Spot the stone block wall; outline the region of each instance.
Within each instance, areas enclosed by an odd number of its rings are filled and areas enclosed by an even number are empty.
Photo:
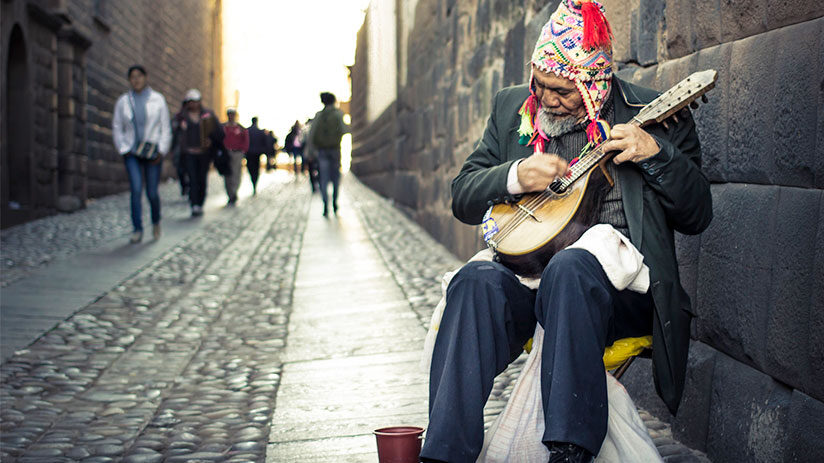
[[[653,390],[649,361],[638,361],[624,379],[638,404],[671,423],[676,437],[708,454],[711,461],[824,461],[824,342],[824,78],[824,7],[814,1],[706,0],[683,2],[656,0],[603,0],[615,34],[615,59],[622,77],[659,90],[665,90],[693,72],[710,68],[720,71],[716,88],[708,94],[710,101],[694,112],[702,143],[704,170],[712,182],[715,219],[703,235],[676,237],[682,280],[695,308],[687,388],[678,416],[671,417]],[[475,0],[419,0],[408,50],[406,86],[399,86],[397,102],[375,121],[361,120],[353,109],[353,172],[363,181],[390,198],[460,258],[467,258],[483,246],[475,227],[463,225],[451,216],[450,182],[484,130],[492,96],[502,87],[527,80],[528,60],[540,29],[559,2]],[[353,71],[353,102],[370,89],[358,71],[369,44],[360,42]]]
[[[221,41],[220,14],[221,2],[210,0],[186,0],[178,2],[123,2],[87,0],[72,0],[67,4],[69,16],[81,27],[88,32],[93,44],[87,52],[88,101],[86,107],[88,147],[88,164],[95,166],[88,171],[89,197],[96,197],[122,191],[129,188],[121,160],[112,148],[111,127],[112,112],[116,99],[129,88],[125,73],[129,66],[140,63],[147,69],[149,85],[164,95],[172,115],[178,111],[185,91],[190,88],[199,88],[204,96],[204,104],[210,107],[221,104],[220,79],[222,65],[219,52]],[[171,166],[168,161],[164,171],[171,172]]]

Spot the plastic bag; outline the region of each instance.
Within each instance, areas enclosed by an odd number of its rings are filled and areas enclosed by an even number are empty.
[[[540,369],[544,330],[538,325],[535,330],[533,346],[506,406],[486,434],[482,451],[477,462],[486,463],[516,462],[521,463],[543,463],[548,461],[549,453],[541,441],[545,429],[540,386]],[[609,409],[607,434],[595,462],[600,463],[645,462],[663,462],[626,389],[606,371],[608,402]]]
[[[603,360],[606,370],[612,370],[619,367],[631,357],[638,355],[646,348],[651,348],[652,344],[652,335],[641,337],[618,339],[610,346],[604,350]]]

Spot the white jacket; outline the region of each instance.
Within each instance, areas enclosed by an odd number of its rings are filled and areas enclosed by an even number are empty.
[[[144,133],[144,141],[158,144],[158,150],[161,155],[168,153],[171,146],[172,138],[169,113],[165,98],[159,93],[149,88],[150,94],[146,103],[146,117]],[[115,105],[112,123],[113,143],[119,154],[125,155],[135,146],[135,131],[132,108],[134,103],[131,92],[127,92],[119,97]]]

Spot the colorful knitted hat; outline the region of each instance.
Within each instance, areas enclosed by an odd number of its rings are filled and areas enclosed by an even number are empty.
[[[603,5],[594,0],[563,0],[542,30],[531,58],[532,64],[542,71],[572,80],[582,97],[590,124],[587,129],[587,134],[590,141],[596,143],[607,138],[609,129],[605,122],[599,119],[600,110],[610,90],[612,71],[612,63],[611,28],[604,15]],[[531,73],[530,80],[530,95],[521,110],[522,122],[519,132],[522,136],[530,136],[532,142],[537,138],[533,128],[539,102],[535,94],[534,77]]]

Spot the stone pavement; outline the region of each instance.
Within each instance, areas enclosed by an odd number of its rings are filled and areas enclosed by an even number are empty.
[[[41,291],[53,304],[39,302],[32,318],[44,318],[54,310],[53,329],[41,328],[28,340],[34,343],[11,351],[0,367],[0,460],[27,462],[83,461],[90,462],[266,461],[271,462],[377,461],[373,428],[399,424],[426,426],[426,375],[418,371],[419,352],[432,308],[440,296],[440,275],[461,263],[383,199],[346,175],[339,217],[321,218],[319,198],[311,196],[304,178],[295,183],[289,176],[267,174],[269,185],[234,208],[221,208],[224,197],[219,187],[211,186],[213,200],[203,220],[192,222],[181,216],[173,221],[176,190],[163,186],[165,236],[157,243],[124,247],[129,229],[121,230],[116,240],[102,238],[94,245],[82,242],[41,265],[37,250],[62,233],[40,222],[23,226],[57,231],[19,237],[24,228],[3,230],[3,260],[13,253],[15,262],[31,259],[25,270],[5,280],[0,298],[2,325],[6,325],[6,297],[28,283],[28,298],[49,272],[77,274],[78,281],[103,281],[99,294],[73,295],[58,285]],[[641,412],[667,462],[703,462],[707,459],[672,440],[666,425]],[[504,406],[521,361],[499,376],[487,408],[487,423]],[[86,223],[103,225],[123,220],[124,195],[119,206],[87,210]],[[12,326],[26,326],[25,311],[13,310]],[[86,262],[85,266],[59,267],[67,262]],[[59,215],[53,223],[80,219]],[[115,268],[106,276],[99,268]]]
[[[0,313],[0,358],[5,360],[16,350],[27,345],[45,331],[92,302],[138,270],[167,252],[205,223],[224,217],[229,212],[222,209],[226,201],[221,176],[210,177],[209,192],[205,207],[210,213],[198,218],[191,218],[187,199],[180,196],[177,181],[161,183],[163,240],[155,242],[145,237],[141,245],[129,245],[128,240],[131,230],[128,194],[115,195],[92,201],[86,209],[70,214],[52,216],[3,231],[0,237],[2,303],[3,309]],[[264,175],[260,181],[262,189],[272,182],[283,181],[284,175]],[[251,195],[251,183],[247,180],[242,184],[239,194],[244,197]],[[150,224],[148,205],[144,199],[143,224]]]

